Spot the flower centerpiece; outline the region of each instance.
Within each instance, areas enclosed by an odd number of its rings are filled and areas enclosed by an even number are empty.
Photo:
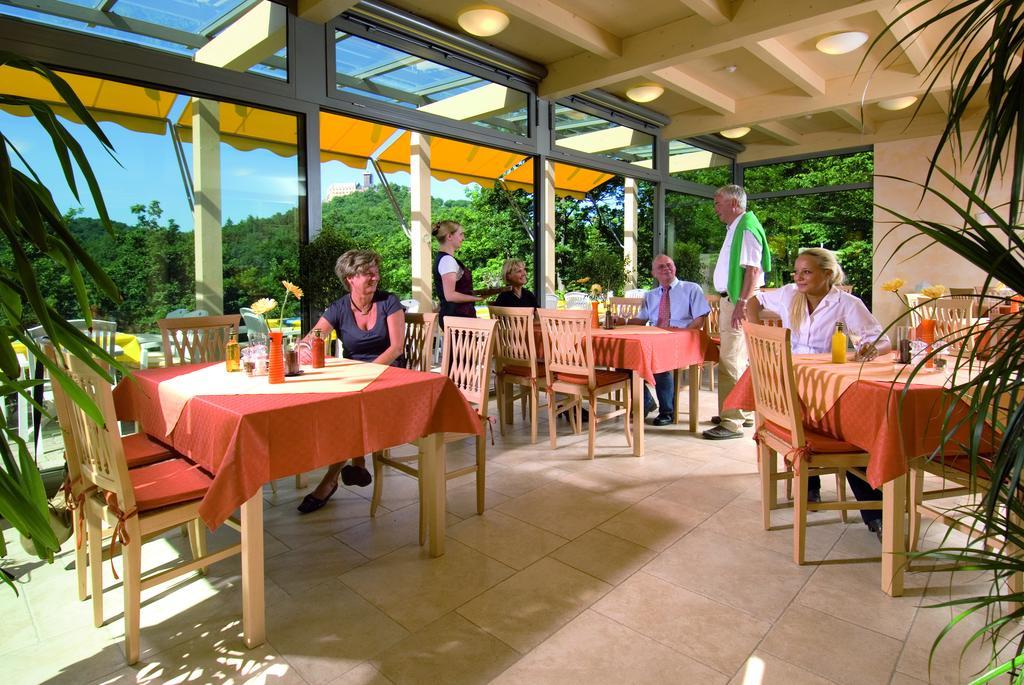
[[[268,368],[269,382],[273,384],[284,382],[284,363],[282,347],[283,333],[285,321],[287,302],[290,294],[297,300],[301,299],[303,295],[302,289],[288,281],[282,279],[281,283],[285,290],[285,296],[281,304],[277,331],[270,330],[270,339]],[[252,303],[251,309],[260,315],[264,315],[273,310],[277,305],[276,299],[264,297]]]

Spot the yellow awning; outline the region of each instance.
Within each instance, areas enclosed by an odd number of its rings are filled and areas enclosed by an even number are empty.
[[[612,174],[592,170],[581,167],[555,162],[554,166],[556,195],[562,197],[572,197],[580,199],[589,191],[612,178]],[[510,174],[505,180],[514,183],[526,183],[528,178],[531,191],[533,174],[532,166],[524,165]]]
[[[430,157],[432,177],[442,180],[455,180],[463,184],[477,183],[486,187],[492,187],[497,178],[522,161],[526,155],[438,137],[431,140]],[[410,135],[407,131],[377,157],[381,168],[386,172],[410,171]],[[522,186],[512,181],[509,186],[516,187]],[[532,167],[528,177],[532,184]]]
[[[176,97],[174,93],[75,74],[57,72],[69,83],[85,106],[97,121],[116,123],[130,130],[144,133],[163,134],[166,130],[166,119]],[[49,82],[37,74],[10,67],[0,67],[0,89],[8,94],[36,99],[51,103],[57,115],[78,123],[78,118],[63,101]],[[31,116],[31,112],[26,107],[4,107],[5,111],[18,116]]]

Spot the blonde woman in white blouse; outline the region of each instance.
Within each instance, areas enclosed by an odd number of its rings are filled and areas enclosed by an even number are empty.
[[[858,341],[858,358],[868,358],[890,351],[889,339],[881,335],[882,327],[859,298],[836,287],[846,278],[833,252],[822,248],[809,248],[800,253],[795,263],[792,283],[774,291],[760,292],[747,302],[747,316],[751,320],[759,323],[762,309],[773,311],[781,317],[783,326],[790,329],[792,349],[795,354],[825,353],[831,351],[831,338],[839,321],[844,322],[846,333]]]
[[[790,329],[792,351],[796,354],[825,353],[831,351],[831,338],[839,321],[844,322],[846,331],[858,341],[858,359],[870,359],[891,349],[889,339],[882,335],[882,327],[860,299],[837,288],[845,276],[833,252],[820,248],[810,248],[803,251],[796,259],[793,276],[794,283],[774,291],[761,292],[747,301],[747,318],[754,322],[760,322],[760,311],[767,309],[781,316],[783,326]],[[858,501],[881,501],[881,493],[859,478],[848,473],[847,480]],[[861,515],[867,527],[881,539],[881,510],[861,510]],[[808,500],[820,503],[820,479],[814,475],[808,482]]]

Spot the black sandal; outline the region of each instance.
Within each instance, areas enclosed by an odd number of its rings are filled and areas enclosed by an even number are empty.
[[[319,498],[311,493],[305,496],[297,508],[300,513],[305,514],[314,512],[322,508],[337,490],[338,486],[337,481],[330,492],[323,498]]]
[[[343,467],[341,471],[341,481],[346,485],[356,485],[360,487],[367,487],[372,481],[372,477],[369,471],[365,467],[348,464]]]

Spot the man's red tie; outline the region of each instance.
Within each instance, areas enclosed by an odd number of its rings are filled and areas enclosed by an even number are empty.
[[[661,327],[665,327],[669,326],[670,320],[670,286],[663,286],[663,294],[660,302],[657,321],[657,326]]]

